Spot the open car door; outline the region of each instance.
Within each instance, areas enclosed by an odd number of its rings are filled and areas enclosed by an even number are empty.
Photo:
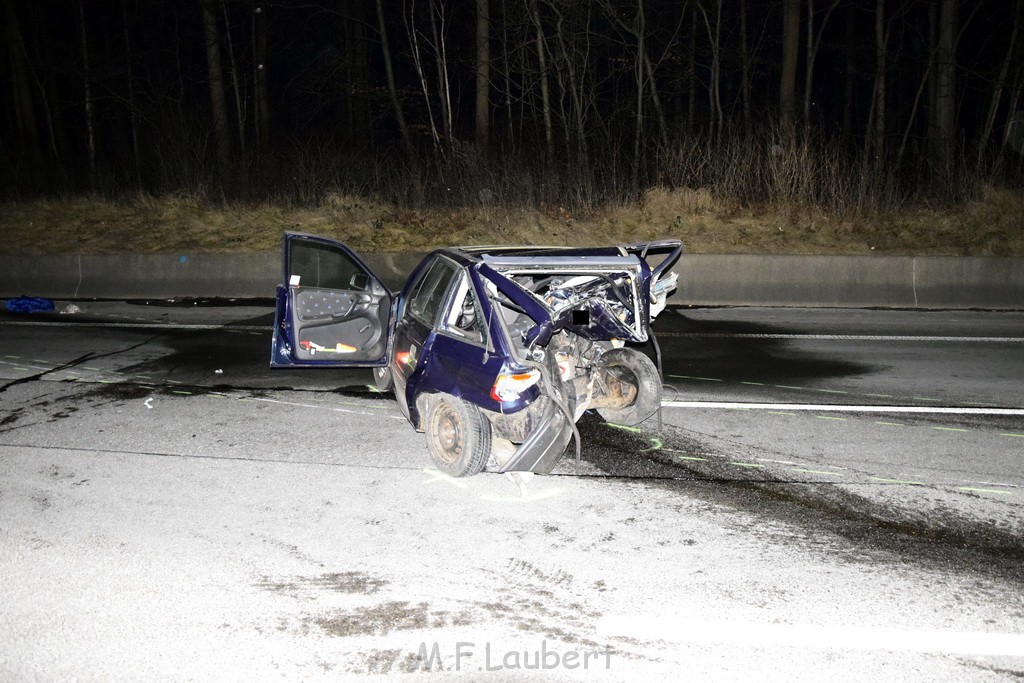
[[[286,233],[284,239],[284,284],[278,285],[270,367],[315,366],[354,367],[370,367],[386,365],[393,297],[385,285],[354,252],[340,242],[301,233]]]

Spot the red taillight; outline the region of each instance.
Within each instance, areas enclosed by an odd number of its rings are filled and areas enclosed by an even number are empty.
[[[404,351],[396,353],[395,357],[398,364],[403,365],[409,365],[411,358],[411,354],[407,351]]]
[[[498,376],[492,388],[490,395],[492,399],[498,402],[508,402],[517,399],[527,389],[538,383],[540,379],[540,372],[536,370],[531,370],[525,373],[503,374]]]

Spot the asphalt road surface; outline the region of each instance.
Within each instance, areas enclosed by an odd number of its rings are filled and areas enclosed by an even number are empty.
[[[667,310],[657,321],[666,385],[662,418],[628,430],[587,414],[580,423],[583,457],[529,483],[525,496],[501,474],[453,480],[430,468],[424,437],[408,426],[391,397],[373,392],[369,371],[268,370],[270,308],[263,302],[76,302],[78,313],[0,317],[0,673],[3,679],[389,679],[416,672],[478,680],[635,680],[1020,680],[1024,666],[1024,313],[716,308]]]

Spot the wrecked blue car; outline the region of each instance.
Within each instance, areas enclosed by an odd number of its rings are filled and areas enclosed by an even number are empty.
[[[676,287],[676,274],[670,271],[683,250],[678,239],[600,248],[482,247],[443,248],[427,255],[409,277],[400,294],[393,294],[358,255],[341,243],[312,235],[286,233],[284,284],[278,286],[271,367],[371,367],[380,390],[393,390],[399,407],[414,428],[426,434],[430,454],[438,469],[453,476],[469,476],[481,471],[550,473],[575,435],[577,454],[580,440],[574,424],[587,409],[596,409],[608,422],[635,425],[657,413],[661,403],[661,376],[655,360],[660,354],[649,326]]]

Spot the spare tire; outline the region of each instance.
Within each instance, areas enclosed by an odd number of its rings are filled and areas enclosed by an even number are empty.
[[[603,407],[597,409],[598,413],[608,422],[630,426],[639,424],[655,414],[661,406],[661,377],[652,360],[646,355],[636,349],[625,347],[607,351],[599,358],[598,365],[606,384],[610,387],[617,383],[625,383],[637,389],[635,395],[629,405],[617,408]]]

